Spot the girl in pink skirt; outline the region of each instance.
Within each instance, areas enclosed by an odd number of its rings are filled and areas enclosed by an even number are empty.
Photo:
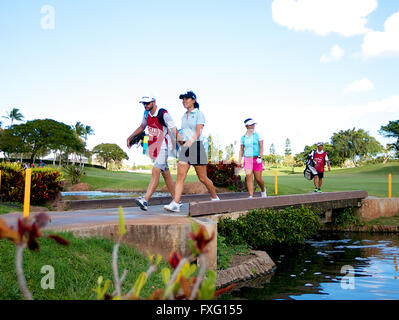
[[[263,164],[262,160],[263,150],[263,137],[259,133],[255,132],[255,122],[250,117],[244,121],[247,131],[245,135],[241,139],[241,145],[239,157],[239,163],[242,167],[242,159],[244,156],[244,162],[243,166],[245,171],[247,187],[249,192],[249,198],[253,197],[254,190],[253,175],[261,189],[261,197],[267,197],[266,191],[262,177]]]

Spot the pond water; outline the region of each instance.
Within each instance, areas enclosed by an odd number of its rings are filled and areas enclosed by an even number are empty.
[[[338,233],[333,234],[322,234],[300,246],[290,247],[275,247],[265,249],[276,264],[276,269],[272,274],[239,284],[235,290],[227,294],[222,295],[219,299],[274,300],[278,299],[291,300],[366,300],[399,299],[399,273],[398,269],[399,249],[399,235],[395,234]]]
[[[74,192],[61,192],[62,200],[87,200],[100,199],[123,198],[134,198],[144,196],[145,194],[144,192],[140,193],[128,192],[113,192],[93,191],[79,191]],[[154,192],[153,197],[165,196],[169,194],[164,193]]]

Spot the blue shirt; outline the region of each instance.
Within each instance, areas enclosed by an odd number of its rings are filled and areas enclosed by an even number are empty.
[[[187,119],[187,112],[185,112],[182,118],[181,133],[183,137],[184,141],[186,141],[192,138],[196,133],[196,126],[199,125],[204,125],[205,123],[205,119],[204,114],[196,108],[192,110]],[[197,141],[201,140],[199,136],[197,140]]]
[[[259,134],[255,132],[249,137],[245,134],[241,139],[241,144],[244,145],[244,157],[255,157],[260,155],[260,148],[259,141],[263,141],[263,137]]]

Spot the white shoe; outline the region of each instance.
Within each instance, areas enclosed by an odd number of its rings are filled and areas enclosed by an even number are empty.
[[[247,197],[250,199],[254,197],[252,196]]]
[[[172,201],[169,205],[165,205],[164,208],[164,210],[171,212],[175,212],[179,213],[180,211],[180,205],[176,203],[174,202],[176,201]]]
[[[144,199],[146,198],[139,198],[135,199],[135,202],[142,210],[147,211],[148,209],[148,204],[146,200]]]
[[[216,198],[211,198],[211,201],[220,201],[220,199],[217,195]]]
[[[266,190],[263,192],[261,192],[261,197],[263,198],[267,197]]]

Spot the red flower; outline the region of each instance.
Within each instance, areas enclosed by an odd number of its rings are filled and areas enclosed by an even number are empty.
[[[190,234],[191,239],[194,241],[195,247],[200,253],[205,253],[207,244],[212,241],[215,236],[214,232],[211,237],[209,237],[205,227],[202,225],[200,225],[195,235],[192,231]]]
[[[171,252],[169,258],[169,262],[170,266],[174,269],[176,269],[179,263],[180,263],[181,257],[179,253],[175,251],[173,252]]]

